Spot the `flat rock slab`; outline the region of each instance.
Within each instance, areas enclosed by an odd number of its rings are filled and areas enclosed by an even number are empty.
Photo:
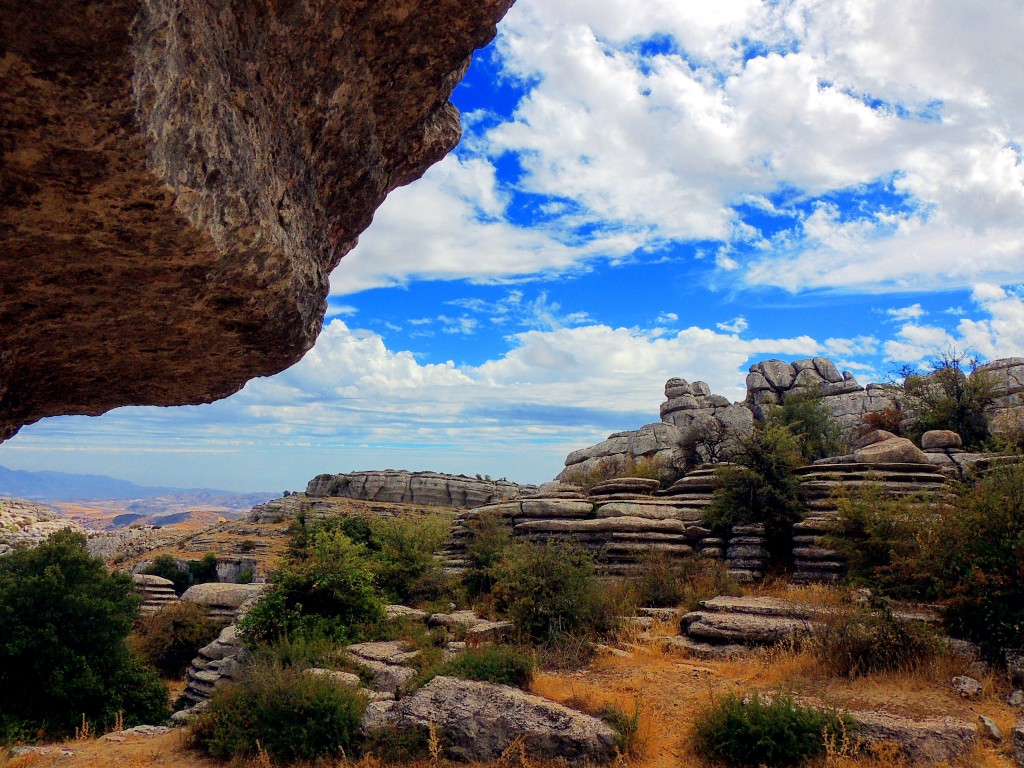
[[[419,622],[425,622],[430,617],[427,612],[402,605],[385,605],[385,615],[388,620],[407,619]]]
[[[427,620],[428,626],[435,627],[460,628],[469,628],[477,625],[484,621],[472,611],[468,610],[463,610],[450,613],[436,613],[431,615]]]
[[[736,644],[715,644],[703,642],[686,636],[674,636],[662,638],[662,649],[668,652],[681,652],[689,657],[707,661],[718,660],[726,660],[738,658],[748,655],[751,649],[747,646]]]
[[[232,608],[239,608],[249,599],[260,595],[267,585],[261,584],[206,583],[192,586],[181,596],[181,600],[207,606],[214,606]]]
[[[747,614],[768,617],[794,618],[807,620],[825,613],[820,607],[772,597],[745,597],[718,596],[700,602],[700,609],[704,612],[714,612]]]
[[[393,728],[429,733],[431,726],[437,728],[448,758],[466,761],[496,761],[514,741],[520,740],[526,754],[533,758],[547,760],[562,759],[572,765],[609,762],[616,757],[616,732],[601,720],[515,688],[483,682],[461,680],[453,677],[439,676],[410,696],[397,702],[370,703],[363,718],[363,731],[372,733]]]
[[[376,661],[393,665],[402,665],[420,655],[419,649],[413,649],[403,641],[377,641],[351,645],[348,650],[351,655],[362,659]]]
[[[974,748],[978,740],[976,726],[970,722],[950,717],[929,718],[922,720],[913,720],[881,712],[849,711],[849,715],[859,724],[854,737],[863,744],[871,745],[888,742],[898,744],[901,750],[911,763],[942,763],[955,761]]]
[[[686,614],[681,621],[686,633],[690,638],[718,643],[734,643],[748,645],[769,645],[792,640],[812,632],[812,624],[804,619],[748,614],[703,612],[703,610]]]

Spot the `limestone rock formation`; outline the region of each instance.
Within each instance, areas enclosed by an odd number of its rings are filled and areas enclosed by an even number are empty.
[[[136,588],[142,597],[143,601],[140,606],[139,611],[143,616],[156,614],[166,606],[176,603],[179,599],[174,589],[172,581],[158,576],[146,574],[133,574],[132,578]]]
[[[223,626],[234,622],[250,601],[258,597],[268,585],[259,583],[244,584],[205,583],[192,586],[180,597],[182,601],[195,603],[202,606],[209,617]]]
[[[186,687],[181,696],[183,700],[194,706],[208,700],[218,688],[238,681],[248,662],[247,654],[237,633],[237,628],[234,623],[223,629],[217,638],[199,651],[198,655],[190,664],[185,677]]]
[[[8,553],[16,546],[21,545],[34,546],[44,541],[54,532],[68,528],[80,533],[86,533],[77,523],[61,517],[59,513],[50,507],[22,499],[0,498],[0,556]]]
[[[857,449],[852,456],[855,462],[871,465],[882,464],[929,464],[928,456],[910,440],[902,437],[890,437]]]
[[[448,507],[466,509],[513,498],[536,490],[534,486],[524,486],[505,480],[491,480],[429,472],[410,472],[403,469],[318,475],[310,481],[306,490],[306,497],[340,497],[368,501],[417,504],[425,506]]]
[[[898,745],[901,754],[912,764],[943,764],[954,763],[973,750],[977,742],[977,728],[971,723],[954,717],[936,717],[918,720],[913,720],[883,712],[871,711],[849,711],[848,715],[859,724],[854,738],[863,746],[867,746],[885,743]]]
[[[464,761],[496,761],[515,740],[521,740],[525,754],[532,758],[544,760],[563,760],[571,765],[579,765],[610,762],[616,756],[616,733],[609,725],[596,718],[509,686],[438,676],[412,695],[397,702],[370,703],[363,718],[363,730],[372,733],[392,728],[416,730],[426,734],[432,726],[437,730],[448,757]]]
[[[675,476],[685,465],[686,459],[681,432],[673,425],[661,423],[652,423],[635,430],[614,433],[602,442],[570,453],[565,460],[565,467],[554,482],[569,484],[581,484],[596,478],[606,478],[613,475],[622,475],[636,470],[638,466],[646,466],[651,470]]]
[[[194,0],[86,0],[78,2],[0,0],[0,102],[4,118],[0,127],[0,218],[4,223],[4,247],[0,251],[0,440],[46,415],[97,414],[124,404],[179,404],[209,402],[237,391],[250,378],[274,373],[294,363],[314,342],[323,320],[329,273],[352,247],[389,191],[414,180],[455,146],[460,134],[458,113],[447,100],[475,50],[490,41],[512,0],[414,0],[211,3]]]
[[[706,382],[698,381],[690,383],[680,378],[671,378],[666,382],[665,389],[666,400],[660,407],[661,420],[675,426],[681,431],[681,441],[690,456],[699,461],[719,461],[727,458],[734,452],[736,441],[751,434],[753,430],[753,414],[745,404],[731,402],[723,396],[712,394]]]

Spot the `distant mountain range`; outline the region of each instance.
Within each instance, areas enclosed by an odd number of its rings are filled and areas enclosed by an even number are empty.
[[[137,508],[130,511],[151,512],[143,500],[158,497],[174,497],[193,506],[213,506],[237,509],[246,509],[280,495],[276,493],[239,493],[226,490],[143,486],[131,482],[100,475],[90,475],[43,471],[30,471],[12,470],[0,465],[0,495],[37,501],[52,502],[63,502],[97,500],[141,500]]]

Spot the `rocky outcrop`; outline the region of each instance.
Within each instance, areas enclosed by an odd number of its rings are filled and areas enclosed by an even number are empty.
[[[176,603],[179,599],[174,589],[173,582],[168,579],[153,575],[145,574],[133,574],[132,578],[136,588],[142,597],[142,602],[139,609],[140,614],[147,616],[156,614],[166,606]]]
[[[425,734],[436,728],[447,757],[461,761],[486,762],[498,760],[509,746],[519,740],[527,757],[544,760],[558,760],[577,765],[609,762],[616,757],[616,732],[601,720],[512,687],[443,676],[438,676],[410,696],[396,702],[378,702],[369,705],[363,718],[363,728],[368,734],[392,729],[418,731]]]
[[[204,583],[190,587],[181,597],[181,601],[195,603],[203,607],[209,617],[223,626],[234,622],[250,601],[258,597],[267,585],[258,583],[246,584]]]
[[[22,499],[0,498],[0,555],[6,554],[18,545],[35,546],[43,542],[54,532],[69,528],[78,533],[86,533],[77,523],[62,517],[56,510],[40,504]]]
[[[667,640],[668,646],[699,658],[727,658],[740,655],[750,648],[784,643],[791,644],[809,635],[813,630],[813,621],[821,616],[821,611],[816,607],[781,599],[765,597],[719,597],[701,601],[699,609],[685,614],[680,621],[681,636]]]
[[[734,453],[737,440],[749,435],[753,430],[753,413],[742,403],[732,403],[723,396],[713,394],[705,382],[697,381],[690,383],[680,378],[671,378],[666,382],[665,391],[666,401],[659,407],[662,421],[676,426],[681,431],[681,442],[685,447],[688,456],[694,460],[703,462],[724,460]]]
[[[687,456],[682,433],[674,424],[653,423],[636,430],[614,433],[600,443],[572,452],[565,460],[565,468],[556,478],[556,482],[579,485],[595,479],[634,473],[639,468],[651,474],[659,474],[669,482],[677,478],[686,465]]]
[[[512,0],[383,0],[369,5],[361,0],[212,4],[198,0],[66,3],[1,1],[0,6],[0,98],[2,109],[0,188],[5,247],[0,252],[0,440],[44,416],[69,413],[96,414],[124,404],[176,404],[209,402],[237,391],[250,378],[274,373],[297,361],[314,342],[323,320],[329,273],[351,247],[389,191],[416,178],[454,147],[460,136],[458,113],[447,101],[475,50],[489,42]]]
[[[238,681],[249,662],[249,658],[237,633],[237,625],[231,624],[223,629],[216,639],[201,649],[186,671],[185,681],[186,686],[180,697],[191,706],[207,701],[217,689]],[[177,719],[182,720],[187,719],[187,715]]]
[[[366,501],[415,504],[426,506],[466,509],[514,498],[536,490],[534,486],[524,486],[505,480],[493,480],[429,472],[413,472],[402,470],[383,470],[316,476],[307,486],[306,497],[340,497]]]
[[[856,722],[857,727],[854,733],[854,741],[861,747],[883,744],[896,745],[901,756],[914,765],[947,764],[956,762],[974,749],[977,743],[977,728],[971,723],[954,717],[938,717],[914,720],[879,711],[847,711],[847,715]]]

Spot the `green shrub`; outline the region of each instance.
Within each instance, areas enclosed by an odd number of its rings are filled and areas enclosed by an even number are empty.
[[[466,545],[466,555],[469,566],[463,578],[463,583],[469,595],[475,597],[490,593],[494,584],[493,568],[502,560],[513,541],[510,528],[499,515],[492,512],[482,512],[468,519],[466,523],[469,534]]]
[[[191,586],[192,582],[191,576],[187,569],[179,567],[175,558],[168,554],[163,554],[156,557],[153,562],[141,571],[142,574],[159,576],[173,582],[175,592],[180,596]]]
[[[908,623],[896,618],[888,607],[883,604],[872,609],[848,611],[836,614],[817,626],[810,646],[821,666],[837,676],[856,677],[874,673],[915,670],[936,656],[939,650],[939,643],[934,633],[920,623]]]
[[[470,648],[444,663],[438,674],[519,687],[525,687],[532,681],[535,665],[533,655],[525,649],[507,646],[484,646],[477,648]]]
[[[768,421],[776,425],[787,428],[797,440],[800,453],[805,463],[810,463],[816,460],[845,453],[848,449],[842,427],[826,406],[820,393],[809,391],[793,393],[787,396],[781,406],[771,410]]]
[[[168,606],[152,616],[145,617],[138,622],[135,633],[128,639],[132,649],[168,677],[181,677],[200,648],[212,641],[219,633],[218,625],[209,618],[202,607],[195,603],[179,602]]]
[[[415,603],[436,599],[446,593],[448,587],[441,560],[435,554],[450,537],[450,520],[439,515],[421,518],[407,517],[373,522],[370,549],[371,569],[376,577],[376,584],[392,602]]]
[[[952,430],[960,435],[965,447],[981,447],[989,438],[989,426],[985,410],[994,401],[994,381],[986,372],[977,370],[977,360],[951,349],[930,362],[931,371],[924,375],[907,366],[895,373],[903,381],[891,386],[903,409],[910,414],[907,436],[917,441],[924,432],[931,430]]]
[[[761,524],[765,526],[769,549],[777,560],[785,559],[791,553],[792,525],[801,519],[803,506],[799,494],[799,479],[793,471],[803,463],[798,441],[789,429],[769,422],[741,441],[734,459],[735,463],[716,469],[717,486],[708,509],[706,523],[720,535],[727,537],[733,525]]]
[[[827,739],[843,740],[853,725],[836,712],[819,710],[799,704],[791,695],[777,695],[766,699],[755,693],[748,701],[735,694],[728,694],[714,702],[696,716],[691,737],[696,751],[702,758],[740,766],[766,766],[770,768],[802,765],[811,759],[824,753]]]
[[[504,556],[491,570],[494,581],[492,592],[496,610],[513,622],[520,633],[542,643],[563,634],[607,631],[615,625],[615,606],[611,604],[596,577],[592,558],[584,552],[552,543],[542,545],[525,542],[515,542],[505,552]]]
[[[366,737],[362,747],[363,754],[374,758],[388,765],[399,765],[416,762],[429,757],[429,730],[401,728],[392,726],[374,731]]]
[[[635,701],[632,712],[627,713],[620,707],[613,703],[607,703],[601,706],[594,714],[613,728],[617,736],[617,746],[621,754],[634,759],[639,756],[641,746],[639,737],[640,717],[639,703]]]
[[[990,658],[995,658],[1003,647],[1024,648],[1024,500],[1024,465],[1017,464],[998,468],[963,488],[953,507],[947,507],[939,521],[936,533],[927,542],[926,565],[938,583],[939,597],[947,602],[945,618],[948,627],[955,633],[979,643]]]
[[[268,643],[287,635],[323,636],[339,643],[358,639],[365,626],[383,620],[383,603],[374,585],[374,578],[363,547],[354,543],[339,531],[314,532],[306,555],[289,557],[273,575],[270,588],[240,623],[241,634],[249,643]]]
[[[739,585],[728,572],[727,564],[720,560],[700,557],[688,557],[681,560],[672,559],[659,552],[653,552],[640,559],[640,573],[632,582],[637,605],[651,607],[684,607],[688,610],[695,610],[701,601],[719,595],[740,595]]]
[[[848,563],[847,579],[852,583],[869,587],[891,597],[921,599],[934,597],[934,580],[924,562],[925,548],[942,512],[938,498],[933,495],[921,495],[894,497],[878,486],[868,486],[836,497],[835,529],[826,537],[826,546],[837,550]]]
[[[167,717],[167,694],[156,673],[131,655],[126,644],[140,601],[129,575],[108,573],[102,560],[88,555],[85,536],[63,529],[35,548],[20,548],[0,559],[0,733],[7,737],[40,733],[50,738],[72,734],[84,715],[96,731],[111,726],[120,711],[126,725],[161,721]]]
[[[324,678],[310,675],[298,668],[289,668],[269,663],[256,663],[240,684],[216,691],[206,710],[198,717],[192,730],[193,744],[208,754],[221,759],[254,757],[262,748],[276,764],[353,754],[358,745],[360,723],[366,702],[359,692]]]
[[[190,561],[187,565],[188,572],[191,578],[191,585],[207,583],[215,583],[219,581],[217,570],[218,559],[214,553],[207,553],[203,558],[197,561]]]

